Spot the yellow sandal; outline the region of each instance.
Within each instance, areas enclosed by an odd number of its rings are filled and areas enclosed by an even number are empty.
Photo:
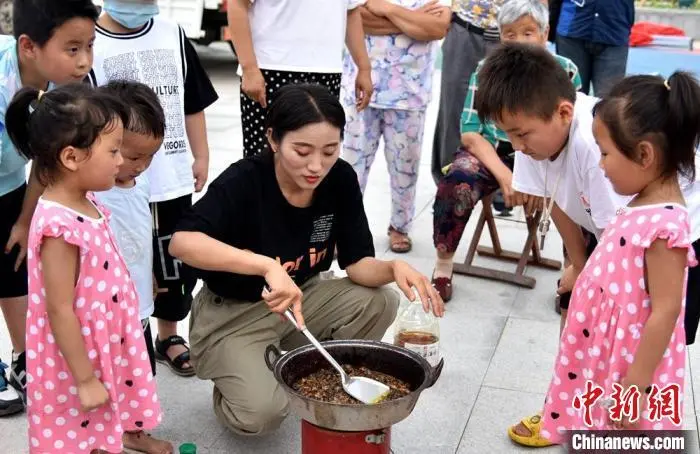
[[[521,423],[527,428],[531,435],[526,437],[515,432],[515,426],[510,427],[508,430],[509,437],[516,443],[524,446],[536,448],[541,447],[547,447],[555,444],[541,436],[540,432],[542,427],[542,422],[541,415],[538,414],[522,420]]]

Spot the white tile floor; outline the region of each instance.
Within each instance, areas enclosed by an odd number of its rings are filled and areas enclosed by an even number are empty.
[[[423,393],[412,415],[393,429],[393,451],[397,454],[447,454],[528,452],[511,444],[506,434],[507,427],[538,409],[544,398],[556,349],[558,317],[553,310],[553,296],[557,273],[552,271],[528,270],[538,281],[536,288],[531,290],[469,277],[454,277],[455,296],[441,325],[441,338],[446,364],[442,377],[433,388]],[[178,377],[161,367],[158,376],[159,393],[167,417],[155,435],[174,441],[176,445],[189,441],[197,443],[200,453],[211,454],[236,453],[292,454],[300,451],[299,420],[293,416],[287,419],[276,434],[262,438],[241,438],[233,436],[218,424],[211,410],[211,386],[208,382]],[[242,156],[237,78],[226,47],[199,50],[222,99],[207,112],[211,160],[211,179]],[[431,273],[433,261],[431,204],[435,189],[430,173],[430,147],[437,108],[434,103],[430,108],[419,184],[417,217],[413,231],[414,251],[402,257],[426,274]],[[384,159],[377,159],[371,175],[365,200],[378,254],[388,258],[386,233],[390,199],[388,179]],[[686,407],[687,426],[694,430],[695,445],[686,451],[698,454],[695,398],[700,398],[700,348],[692,347],[689,354],[688,381],[689,392]],[[0,420],[0,453],[15,454],[27,453],[25,418],[21,415]],[[504,246],[519,248],[526,237],[524,225],[508,221],[498,221]],[[561,243],[554,232],[548,240],[545,255],[557,259],[560,255]],[[10,344],[4,324],[0,324],[0,357],[8,359]],[[464,257],[475,221],[468,228],[458,254]],[[550,448],[542,452],[560,452],[561,448]],[[183,333],[187,332],[186,321],[181,324]]]

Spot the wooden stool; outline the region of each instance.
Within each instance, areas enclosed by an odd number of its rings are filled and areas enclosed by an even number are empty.
[[[511,283],[523,287],[534,288],[536,284],[536,279],[524,274],[526,264],[556,270],[560,270],[563,264],[559,261],[543,258],[537,240],[537,234],[541,213],[537,213],[533,218],[526,218],[528,234],[524,247],[520,253],[502,249],[492,209],[492,195],[482,198],[482,211],[464,263],[454,263],[454,273],[473,276]],[[507,272],[471,264],[477,252],[481,255],[518,263],[515,272]],[[493,247],[487,247],[479,246],[479,242],[486,224],[488,227],[489,233]]]

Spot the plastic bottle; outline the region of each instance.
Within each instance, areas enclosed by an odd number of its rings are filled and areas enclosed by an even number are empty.
[[[193,443],[185,443],[179,446],[179,453],[182,454],[197,454],[197,449],[195,444]]]
[[[439,345],[439,340],[440,336],[438,320],[431,311],[425,312],[419,299],[413,302],[409,302],[402,312],[399,315],[396,322],[394,344],[415,352],[422,356],[434,367],[440,362],[441,357]]]

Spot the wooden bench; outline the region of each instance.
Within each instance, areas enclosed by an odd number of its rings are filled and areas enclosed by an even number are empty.
[[[504,250],[501,245],[492,208],[493,195],[482,198],[482,210],[464,263],[454,263],[454,273],[478,277],[505,282],[528,288],[534,288],[536,284],[536,279],[525,274],[525,266],[530,265],[555,270],[560,270],[562,266],[561,261],[547,259],[542,257],[538,241],[538,229],[541,213],[537,213],[533,218],[526,218],[528,235],[521,253]],[[515,272],[507,272],[472,264],[476,254],[484,256],[517,263]],[[488,226],[492,247],[478,246],[485,226]]]

